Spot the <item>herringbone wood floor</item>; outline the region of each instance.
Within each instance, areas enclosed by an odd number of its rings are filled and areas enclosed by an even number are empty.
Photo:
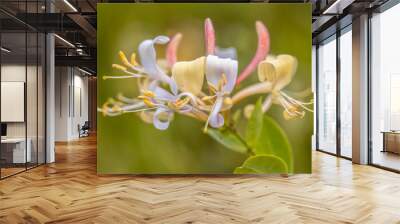
[[[348,161],[317,152],[313,153],[313,175],[296,175],[286,178],[278,176],[191,176],[184,177],[170,176],[147,177],[143,176],[96,176],[96,145],[95,138],[91,137],[80,141],[57,145],[57,163],[40,167],[10,178],[0,181],[0,223],[172,223],[336,223],[400,223],[400,175],[366,166],[353,165]]]

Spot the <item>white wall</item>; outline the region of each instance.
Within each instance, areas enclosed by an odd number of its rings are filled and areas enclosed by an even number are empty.
[[[69,114],[69,93],[70,77],[69,72],[69,68],[65,67],[56,67],[55,70],[55,141],[68,141],[69,124],[68,126]]]
[[[88,78],[76,68],[68,67],[56,67],[56,77],[55,108],[55,130],[55,141],[69,141],[79,138],[78,125],[83,125],[85,121],[88,121]]]
[[[26,68],[29,75],[33,73],[33,70],[36,75],[36,67],[31,66],[25,67],[25,63],[24,65],[14,64],[6,64],[1,66],[1,81],[8,82],[26,82],[25,78],[26,74]],[[25,137],[25,122],[7,122],[7,133],[8,137]],[[36,97],[36,89],[33,93],[28,92],[27,95],[29,97]],[[35,120],[36,122],[36,120],[29,116],[31,114],[28,114],[28,122]],[[6,108],[1,108],[2,110],[6,110]],[[33,125],[28,125],[29,128]],[[32,101],[27,99],[29,102]]]

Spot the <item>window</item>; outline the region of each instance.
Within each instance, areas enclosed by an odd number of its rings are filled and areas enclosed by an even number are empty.
[[[370,159],[373,164],[397,170],[400,170],[400,102],[398,96],[400,96],[400,65],[398,57],[398,52],[400,52],[400,34],[399,30],[395,28],[400,20],[400,6],[399,4],[381,13],[373,15],[371,19],[371,76],[370,81],[371,92],[370,103],[371,104],[370,119],[371,123],[370,128],[370,135],[372,143],[370,154]]]
[[[340,154],[345,157],[352,158],[352,37],[351,26],[347,27],[349,28],[344,29],[340,37],[340,102]]]
[[[336,90],[336,80],[337,74],[336,67],[336,36],[334,36],[324,43],[320,44],[318,48],[318,84],[317,88],[318,94],[318,142],[317,149],[332,153],[336,153]]]

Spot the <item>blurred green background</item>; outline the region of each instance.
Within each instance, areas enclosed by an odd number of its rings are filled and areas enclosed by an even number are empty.
[[[297,73],[293,81],[285,90],[300,91],[311,87],[311,4],[264,4],[260,3],[246,4],[185,3],[173,4],[104,4],[98,4],[98,105],[100,106],[109,98],[121,93],[130,97],[138,96],[136,80],[132,79],[112,80],[102,80],[103,75],[116,75],[121,73],[111,68],[112,63],[119,63],[118,51],[122,50],[128,55],[136,51],[140,41],[160,35],[171,36],[177,32],[181,32],[183,37],[178,53],[178,60],[192,60],[205,54],[203,27],[204,19],[208,17],[212,19],[216,32],[216,44],[221,47],[236,47],[238,54],[239,72],[245,67],[254,55],[257,44],[255,20],[263,21],[269,30],[271,38],[271,54],[290,54],[298,58],[299,64]],[[156,130],[151,124],[146,124],[136,114],[126,114],[115,117],[105,117],[99,112],[98,117],[98,134],[97,171],[102,174],[197,174],[230,173],[248,157],[225,148],[202,132],[204,124],[177,114],[167,131]],[[282,107],[274,105],[268,112],[282,127],[287,133],[294,152],[294,173],[311,173],[311,140],[313,125],[313,114],[309,113],[302,119],[287,121],[282,118]],[[239,87],[259,82],[255,73]],[[158,58],[163,58],[165,54],[165,47],[157,47]],[[255,103],[257,96],[246,101]],[[247,103],[243,102],[239,107]]]

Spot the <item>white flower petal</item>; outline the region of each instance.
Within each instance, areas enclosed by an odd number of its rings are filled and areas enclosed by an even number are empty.
[[[204,79],[204,75],[205,57],[201,57],[192,61],[185,61],[177,62],[173,65],[172,70],[172,76],[180,90],[185,92],[189,92],[195,95],[199,94],[203,85]]]
[[[276,57],[267,57],[267,59],[263,62],[266,62],[272,64],[275,69],[275,88],[276,90],[280,90],[289,84],[293,78],[297,69],[297,67],[298,63],[296,58],[290,55],[288,55],[282,54],[284,55],[279,55]]]
[[[224,123],[224,119],[222,115],[219,113],[222,107],[223,103],[223,97],[218,97],[209,116],[209,123],[211,127],[216,128],[222,127]]]
[[[164,44],[168,42],[169,38],[165,36],[159,36],[151,40],[144,40],[139,46],[138,50],[141,62],[142,65],[146,74],[148,74],[151,79],[158,80],[169,84],[172,92],[176,95],[177,91],[176,83],[158,66],[157,61],[156,52],[154,46],[154,44]]]
[[[167,109],[163,108],[158,108],[155,112],[153,116],[153,123],[154,127],[160,130],[166,130],[169,126],[170,122],[173,118],[173,112]]]
[[[227,81],[226,85],[223,87],[223,91],[227,93],[233,92],[232,91],[235,85],[237,76],[238,64],[236,60],[227,59],[219,58],[218,57],[213,55],[208,55],[206,61],[206,75],[207,81],[214,85],[214,86],[218,86],[219,82],[223,78],[223,74],[225,74]]]
[[[175,101],[177,98],[178,97],[172,94],[166,90],[160,87],[156,87],[154,90],[155,98],[157,99],[161,99],[167,101]]]
[[[237,59],[237,53],[236,48],[233,47],[225,48],[216,47],[214,55],[215,55],[221,58],[229,58],[235,60]]]
[[[153,41],[154,43],[159,44],[164,44],[168,43],[170,39],[169,38],[169,37],[161,35],[156,37],[153,39]]]

